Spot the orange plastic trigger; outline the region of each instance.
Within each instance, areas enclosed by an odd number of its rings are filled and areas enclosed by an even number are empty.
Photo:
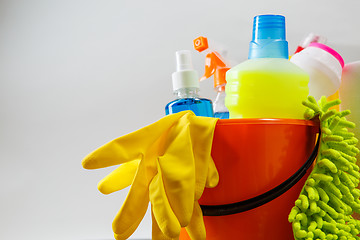
[[[205,63],[205,71],[204,75],[200,78],[200,81],[204,80],[211,77],[215,72],[216,68],[216,60],[215,56],[213,52],[206,54]]]
[[[209,53],[206,55],[205,64],[205,71],[204,75],[200,78],[200,81],[204,80],[211,77],[214,73],[214,86],[215,88],[222,85],[226,84],[225,75],[227,70],[229,70],[229,69],[221,57],[216,51]]]
[[[200,78],[200,81],[202,81],[209,78],[213,75],[214,75],[214,88],[218,88],[222,90],[223,92],[226,81],[226,73],[230,68],[228,67],[223,59],[219,53],[215,51],[206,54],[205,63],[205,71],[204,75]],[[201,36],[193,40],[194,49],[200,52],[201,52],[209,48],[208,43],[208,41],[206,37]]]

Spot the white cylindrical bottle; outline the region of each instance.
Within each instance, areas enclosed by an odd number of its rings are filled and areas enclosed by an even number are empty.
[[[344,62],[342,58],[336,51],[329,47],[323,44],[319,43],[311,43],[307,48],[296,54],[291,57],[290,61],[298,66],[302,69],[309,74],[309,95],[313,96],[317,100],[324,96],[328,97],[332,95],[339,89],[341,80],[342,68],[344,66]]]

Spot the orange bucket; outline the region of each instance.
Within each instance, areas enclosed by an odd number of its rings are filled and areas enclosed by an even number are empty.
[[[231,239],[262,240],[267,239],[286,240],[293,239],[292,227],[288,220],[288,215],[304,184],[317,153],[315,143],[319,129],[319,123],[314,121],[286,119],[227,119],[218,121],[215,130],[212,151],[212,156],[218,170],[220,178],[218,186],[212,189],[206,189],[199,201],[202,207],[207,235],[207,240],[222,240]],[[190,239],[183,228],[179,239]]]

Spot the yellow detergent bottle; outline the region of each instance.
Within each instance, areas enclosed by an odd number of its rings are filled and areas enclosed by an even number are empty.
[[[254,17],[253,34],[252,41],[250,42],[249,59],[242,63],[230,69],[226,75],[227,84],[225,89],[226,93],[225,104],[229,110],[230,118],[277,118],[304,119],[303,116],[305,109],[301,102],[307,98],[309,91],[308,85],[309,77],[307,73],[297,66],[288,60],[288,45],[285,35],[285,17],[280,15],[260,15]]]

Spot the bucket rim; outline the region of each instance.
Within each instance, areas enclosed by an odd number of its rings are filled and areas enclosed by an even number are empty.
[[[217,123],[217,125],[237,125],[241,124],[268,125],[301,125],[319,127],[320,125],[319,120],[317,119],[310,120],[298,119],[294,119],[274,118],[239,118],[235,119],[219,119]]]

